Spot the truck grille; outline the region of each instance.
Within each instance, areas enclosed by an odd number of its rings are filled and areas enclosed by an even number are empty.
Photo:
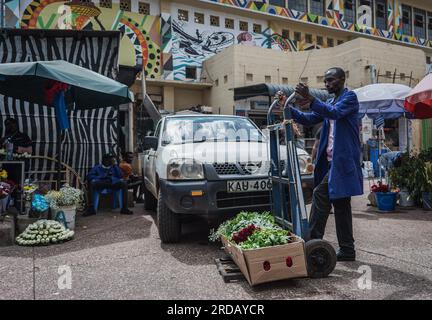
[[[217,208],[242,208],[246,209],[247,207],[258,206],[270,206],[270,191],[261,191],[259,192],[252,192],[236,193],[218,192],[216,196]]]
[[[263,165],[266,167],[268,172],[270,169],[270,164],[268,163],[256,162],[252,163],[256,166],[257,172],[250,172],[252,171],[247,169],[253,169],[254,168],[249,165],[253,162],[249,163],[241,162],[243,163],[213,163],[213,167],[215,168],[217,174],[220,175],[250,175],[257,174],[260,172],[264,172],[261,170]]]
[[[237,166],[233,163],[213,163],[213,167],[214,167],[218,175],[236,175],[240,174],[240,172]]]

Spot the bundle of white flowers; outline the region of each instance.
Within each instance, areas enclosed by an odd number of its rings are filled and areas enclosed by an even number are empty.
[[[59,210],[62,207],[66,207],[70,206],[79,207],[82,205],[84,199],[84,195],[82,191],[76,188],[71,187],[65,184],[59,191],[49,191],[45,197],[48,201],[50,203],[50,207],[55,210]]]

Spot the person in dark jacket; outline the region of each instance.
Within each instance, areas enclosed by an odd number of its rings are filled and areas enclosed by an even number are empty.
[[[87,179],[89,186],[89,205],[87,211],[82,215],[85,216],[93,215],[96,213],[93,204],[93,195],[95,190],[111,189],[116,190],[120,189],[123,191],[121,214],[133,214],[133,212],[127,209],[128,200],[127,202],[128,191],[127,182],[123,180],[123,174],[121,170],[118,165],[116,165],[114,156],[110,154],[103,155],[102,163],[95,166],[91,169],[87,177]]]
[[[323,122],[314,175],[315,182],[310,219],[311,239],[322,239],[329,214],[333,204],[337,236],[340,249],[337,254],[338,261],[355,261],[355,253],[352,222],[351,197],[363,194],[363,178],[360,160],[361,150],[359,131],[359,119],[358,115],[359,105],[356,93],[345,88],[345,72],[340,68],[331,68],[325,74],[324,82],[329,93],[335,97],[324,103],[311,95],[307,86],[303,84],[298,84],[295,90],[300,99],[299,104],[309,103],[311,112],[303,112],[291,107],[292,118],[297,122],[303,125],[310,126]]]

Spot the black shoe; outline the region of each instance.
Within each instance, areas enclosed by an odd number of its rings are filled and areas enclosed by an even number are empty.
[[[86,210],[82,215],[84,217],[90,216],[92,215],[96,215],[96,211],[92,208],[90,208]]]
[[[134,212],[126,208],[122,208],[124,209],[121,209],[120,213],[123,214],[128,215],[132,215],[133,213]]]
[[[338,251],[337,254],[337,261],[354,261],[356,260],[355,253],[353,254],[347,254],[340,251]]]

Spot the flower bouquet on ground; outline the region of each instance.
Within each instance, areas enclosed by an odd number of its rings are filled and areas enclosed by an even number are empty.
[[[82,191],[76,188],[70,187],[69,185],[65,185],[58,191],[49,191],[45,196],[46,200],[48,201],[51,208],[57,211],[65,207],[70,207],[79,208],[83,205],[84,196]]]
[[[371,204],[374,200],[379,210],[384,211],[394,211],[396,206],[397,196],[399,190],[396,189],[392,190],[388,184],[383,184],[380,180],[377,184],[372,185],[371,189],[372,199],[370,197]]]

